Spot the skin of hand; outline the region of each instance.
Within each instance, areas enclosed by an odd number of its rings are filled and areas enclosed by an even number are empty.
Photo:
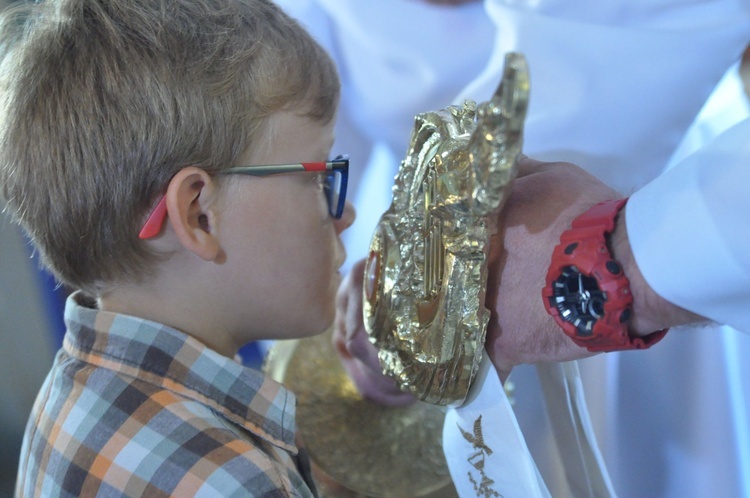
[[[574,344],[546,311],[541,295],[554,248],[559,242],[560,235],[569,228],[576,217],[597,203],[623,196],[579,167],[568,163],[545,163],[522,157],[518,175],[507,203],[499,216],[498,225],[500,229],[491,240],[486,304],[492,312],[485,347],[503,382],[513,367],[521,363],[556,362],[573,360],[591,356],[591,352]],[[662,329],[705,319],[676,306],[657,295],[645,281],[634,259],[627,237],[625,213],[622,209],[609,240],[615,260],[622,264],[624,273],[628,277],[633,298],[633,319],[629,326],[630,334],[643,336]]]
[[[576,345],[564,333],[545,309],[542,294],[554,247],[559,243],[560,236],[577,216],[597,203],[622,196],[579,167],[568,163],[545,163],[524,157],[520,161],[518,174],[507,202],[499,216],[497,233],[491,238],[486,305],[492,311],[487,333],[485,348],[503,382],[516,364],[573,360],[593,355],[587,350]]]
[[[623,197],[580,168],[568,163],[544,163],[524,157],[519,164],[519,171],[508,200],[498,220],[499,231],[491,239],[490,246],[486,306],[492,310],[485,347],[502,380],[506,379],[515,365],[545,361],[563,361],[586,357],[593,354],[575,345],[563,332],[546,312],[542,299],[542,291],[553,248],[558,242],[560,235],[575,217],[598,202]],[[336,300],[337,313],[334,324],[333,341],[340,358],[350,377],[364,397],[385,405],[402,406],[414,402],[414,397],[399,390],[394,381],[382,374],[375,346],[369,342],[362,315],[362,289],[365,259],[356,263],[340,286]]]
[[[576,217],[599,202],[623,196],[578,166],[567,163],[542,162],[521,156],[518,174],[507,202],[497,219],[499,229],[490,242],[486,304],[491,313],[485,348],[502,381],[506,380],[513,367],[522,363],[557,362],[584,358],[595,354],[576,345],[564,333],[545,309],[542,296],[553,249],[559,242],[560,235],[569,228]],[[394,382],[382,374],[375,346],[369,342],[362,316],[362,285],[365,260],[360,260],[339,287],[333,341],[343,363],[357,387],[365,397],[385,405],[402,406],[415,401],[412,395],[399,391]],[[633,335],[646,335],[662,328],[705,320],[670,303],[659,296],[648,286],[637,267],[628,243],[623,209],[610,239],[615,259],[620,262],[631,283],[634,317],[630,330]]]

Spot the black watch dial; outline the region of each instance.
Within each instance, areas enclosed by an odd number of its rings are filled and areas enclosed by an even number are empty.
[[[549,299],[551,305],[557,308],[560,317],[574,326],[579,336],[592,336],[593,328],[597,320],[603,316],[606,299],[606,295],[600,288],[595,278],[583,275],[576,266],[571,265],[563,268],[559,277],[552,284],[552,295]]]

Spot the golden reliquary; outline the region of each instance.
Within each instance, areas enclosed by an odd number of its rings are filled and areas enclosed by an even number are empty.
[[[445,415],[444,405],[458,405],[465,399],[481,359],[489,314],[484,305],[487,276],[488,241],[495,230],[495,222],[515,175],[529,93],[528,71],[524,57],[518,54],[508,54],[502,80],[491,101],[477,105],[473,102],[416,116],[411,143],[394,184],[392,205],[381,219],[371,243],[364,284],[364,320],[371,341],[377,346],[384,372],[423,401],[406,407],[385,407],[363,398],[347,375],[332,346],[330,334],[297,341],[279,341],[268,356],[264,370],[296,393],[299,435],[311,458],[316,482],[324,498],[403,497],[456,498],[442,449],[442,426]]]
[[[487,257],[490,236],[496,231],[495,222],[515,176],[529,94],[528,69],[523,55],[511,53],[506,56],[503,78],[492,99],[478,105],[470,101],[438,111],[417,115],[408,152],[395,179],[392,204],[381,218],[371,242],[364,280],[364,320],[371,342],[379,349],[379,359],[385,373],[396,380],[401,389],[410,391],[420,400],[439,405],[460,405],[465,399],[482,357],[489,313],[484,305],[487,277]]]

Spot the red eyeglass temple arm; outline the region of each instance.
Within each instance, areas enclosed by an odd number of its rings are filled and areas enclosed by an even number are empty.
[[[139,234],[139,239],[148,239],[154,237],[159,234],[167,216],[166,203],[166,196],[162,197],[148,218]],[[255,170],[255,174],[260,175],[283,172],[285,170],[292,171],[299,170],[301,165],[303,171],[326,171],[337,161],[329,162],[309,162],[285,165],[255,166],[246,169],[251,170]],[[238,170],[243,168],[234,168]]]
[[[167,215],[166,200],[166,196],[162,196],[158,203],[148,218],[139,234],[139,239],[148,239],[156,236],[160,231],[165,221]]]
[[[303,167],[306,171],[326,171],[330,162],[310,162],[306,163],[301,163]]]

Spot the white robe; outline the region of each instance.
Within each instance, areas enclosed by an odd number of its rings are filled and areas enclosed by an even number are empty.
[[[283,4],[328,47],[340,67],[344,91],[335,153],[350,152],[354,169],[363,168],[362,179],[354,181],[359,228],[348,231],[348,250],[352,261],[364,256],[373,227],[389,203],[393,173],[406,148],[414,114],[468,99],[487,100],[499,81],[504,52],[521,51],[529,61],[532,85],[524,152],[538,159],[573,161],[632,198],[627,206],[628,232],[639,267],[657,292],[680,306],[750,333],[750,130],[746,102],[733,67],[750,41],[750,2],[738,0],[504,0],[489,0],[456,8],[431,6],[412,0],[282,0]],[[589,408],[615,488],[621,497],[661,497],[750,496],[750,365],[750,337],[725,327],[674,330],[653,350],[602,355],[580,362]],[[516,412],[528,444],[554,497],[568,495],[533,369],[520,367],[511,375],[516,384]]]

